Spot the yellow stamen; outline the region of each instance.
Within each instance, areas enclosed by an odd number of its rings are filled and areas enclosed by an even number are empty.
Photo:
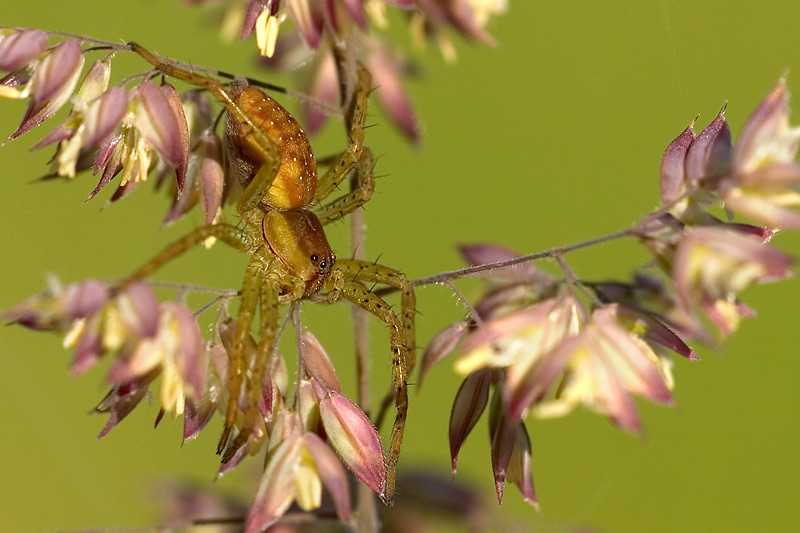
[[[365,10],[372,21],[374,26],[382,30],[388,28],[389,24],[388,18],[386,12],[386,6],[382,0],[368,0],[364,6]]]
[[[274,55],[275,47],[279,31],[279,25],[277,17],[269,14],[269,10],[264,10],[257,19],[256,24],[256,37],[257,45],[262,56],[271,57]]]

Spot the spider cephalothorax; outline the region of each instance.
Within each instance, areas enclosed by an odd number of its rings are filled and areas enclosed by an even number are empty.
[[[263,236],[271,251],[293,274],[306,282],[304,296],[310,296],[319,292],[329,277],[335,262],[336,258],[327,241],[321,224],[313,212],[303,209],[295,209],[286,211],[270,210],[265,213],[262,224]]]
[[[359,64],[357,85],[351,108],[345,112],[349,130],[348,147],[334,159],[325,174],[317,175],[317,164],[305,133],[293,117],[271,97],[252,87],[237,86],[230,90],[218,81],[183,70],[131,42],[130,47],[162,73],[208,89],[227,109],[225,132],[225,167],[230,177],[244,187],[235,209],[245,225],[241,229],[229,224],[217,224],[200,228],[174,243],[132,275],[123,285],[146,277],[168,261],[211,236],[251,256],[243,281],[229,374],[229,396],[224,429],[218,449],[225,461],[248,443],[254,450],[261,442],[254,442],[262,415],[259,409],[264,375],[278,329],[279,307],[304,298],[330,303],[343,298],[373,314],[390,326],[393,384],[397,413],[392,431],[384,500],[391,501],[394,491],[394,471],[401,447],[407,410],[407,380],[414,363],[415,337],[414,331],[415,297],[411,284],[403,273],[375,263],[349,259],[335,259],[322,227],[353,212],[369,199],[374,187],[371,150],[363,145],[366,110],[372,76]],[[401,316],[364,284],[382,283],[401,290]],[[245,348],[257,313],[260,337],[255,362],[246,369]],[[359,186],[351,192],[324,204],[324,200],[355,170]]]

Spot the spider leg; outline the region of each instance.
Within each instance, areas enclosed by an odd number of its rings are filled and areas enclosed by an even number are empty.
[[[415,298],[413,288],[404,274],[384,266],[358,260],[339,260],[336,264],[336,275],[333,283],[340,291],[343,297],[371,313],[390,326],[390,339],[392,350],[392,373],[395,403],[397,413],[393,425],[387,463],[387,479],[384,500],[388,505],[393,500],[396,480],[396,468],[402,444],[408,408],[408,377],[414,365],[415,338],[414,334]],[[402,308],[401,317],[398,317],[386,302],[363,286],[359,281],[375,281],[399,288],[402,292],[401,303]]]
[[[241,215],[256,208],[269,189],[277,173],[280,157],[277,146],[269,137],[260,124],[256,124],[253,118],[238,104],[236,99],[226,87],[217,80],[181,68],[148,51],[135,42],[128,43],[132,50],[149,62],[158,70],[167,75],[204,88],[210,91],[218,100],[224,104],[229,114],[233,116],[239,124],[252,139],[262,152],[262,158],[269,163],[265,163],[245,189],[240,198],[237,205],[237,211]]]
[[[253,268],[256,256],[252,256],[244,277],[240,310],[237,323],[234,350],[229,373],[230,396],[227,408],[225,429],[218,447],[218,453],[225,449],[235,422],[238,409],[238,402],[245,365],[245,344],[248,340],[252,318],[255,310],[261,269]],[[121,290],[138,280],[146,278],[168,262],[210,237],[214,237],[240,251],[246,252],[248,243],[244,232],[228,224],[219,224],[199,228],[168,246],[159,254],[140,268],[118,286],[116,290]]]
[[[241,388],[245,377],[245,348],[250,334],[252,321],[258,304],[259,293],[262,280],[263,268],[257,255],[252,255],[244,276],[239,310],[236,325],[234,348],[228,374],[229,395],[224,429],[217,448],[217,454],[223,455],[223,462],[230,458],[238,448],[232,448],[232,433],[237,421]]]
[[[413,287],[405,274],[401,272],[386,266],[367,261],[348,259],[336,259],[336,269],[342,272],[348,278],[356,281],[381,283],[399,289],[401,293],[401,318],[404,334],[404,341],[403,345],[406,349],[406,362],[409,373],[413,370],[415,363],[415,332],[416,300]]]
[[[316,214],[322,224],[326,225],[334,221],[342,218],[367,202],[373,194],[375,185],[373,173],[373,155],[370,148],[364,147],[360,157],[355,167],[358,178],[358,186],[349,193],[317,209]]]
[[[331,194],[336,187],[345,179],[361,158],[364,147],[364,135],[368,98],[371,88],[371,75],[364,66],[358,63],[358,84],[351,108],[345,112],[345,120],[349,130],[349,140],[347,148],[333,160],[333,162],[324,175],[320,176],[317,184],[316,201],[319,202]]]
[[[217,80],[198,74],[172,64],[147,50],[137,43],[129,41],[128,46],[157,69],[166,75],[209,90],[247,130],[249,134],[256,138],[257,143],[277,159],[277,150],[273,143],[263,131],[253,122],[251,118],[236,102],[233,96],[222,83]]]
[[[229,224],[217,224],[196,229],[182,238],[169,245],[155,257],[141,267],[118,286],[119,291],[136,281],[146,278],[168,262],[184,253],[194,246],[204,241],[210,237],[214,237],[240,251],[246,251],[247,241],[244,232]]]
[[[237,203],[237,213],[243,218],[247,213],[255,211],[271,187],[273,182],[277,175],[281,157],[277,156],[266,159],[264,163],[253,178],[247,185],[241,195]]]
[[[260,407],[263,391],[264,374],[272,356],[279,319],[279,300],[280,284],[267,273],[257,279],[261,282],[258,291],[258,303],[260,315],[260,329],[261,335],[254,362],[252,366],[247,393],[248,397],[247,408],[244,421],[235,439],[223,452],[222,463],[228,461],[236,452],[240,448],[248,443],[248,439],[255,434],[261,414]]]

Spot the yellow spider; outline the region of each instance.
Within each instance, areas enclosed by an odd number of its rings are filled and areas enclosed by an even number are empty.
[[[240,229],[230,224],[217,224],[197,229],[169,246],[122,283],[122,287],[146,277],[171,260],[211,236],[251,256],[242,283],[241,301],[229,374],[229,396],[224,429],[218,448],[224,461],[245,445],[259,423],[263,378],[278,327],[279,307],[301,299],[331,303],[343,298],[363,308],[390,326],[393,388],[396,410],[387,460],[387,481],[384,498],[389,503],[394,495],[395,470],[402,443],[407,412],[407,381],[414,364],[415,336],[415,294],[405,274],[385,266],[358,260],[335,258],[322,227],[349,214],[369,200],[374,188],[371,150],[363,145],[365,120],[371,76],[362,65],[358,65],[358,85],[346,119],[350,126],[348,147],[334,159],[328,171],[318,177],[314,155],[305,133],[290,113],[263,92],[253,87],[235,86],[229,90],[221,82],[175,66],[132,42],[129,46],[162,73],[208,90],[226,107],[225,143],[225,170],[245,188],[235,208],[244,226]],[[260,315],[258,355],[250,373],[246,372],[245,347],[257,309]],[[381,283],[401,290],[400,316],[383,300],[367,288],[364,283]],[[357,171],[359,186],[352,192],[327,203],[322,203],[353,170]],[[243,413],[238,399],[244,393],[248,399]]]

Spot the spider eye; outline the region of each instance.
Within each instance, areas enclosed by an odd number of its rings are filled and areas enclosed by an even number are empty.
[[[312,254],[310,257],[311,261],[313,262],[317,262],[319,258],[318,257],[316,254]],[[323,263],[324,265],[324,260]]]
[[[327,265],[326,261],[322,260],[324,261],[320,262],[319,267],[320,269],[324,269],[328,266]]]

